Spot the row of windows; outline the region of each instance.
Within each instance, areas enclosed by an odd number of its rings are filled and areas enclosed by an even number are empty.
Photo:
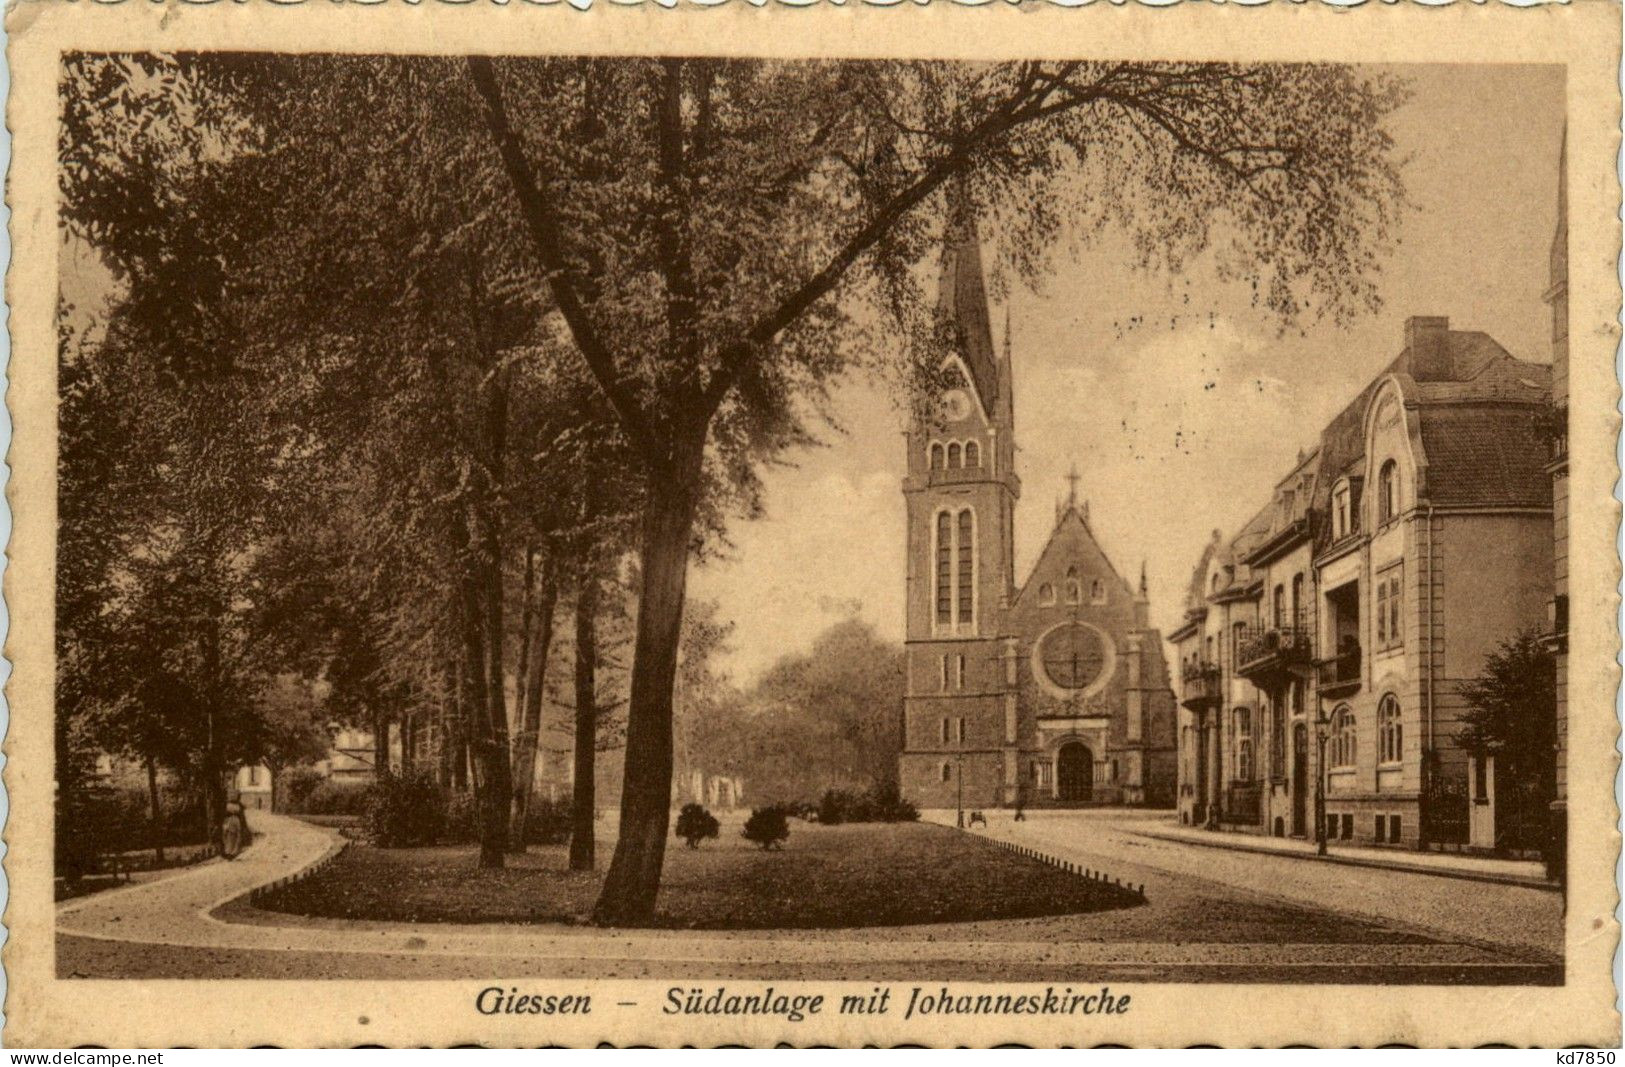
[[[938,625],[970,624],[974,617],[975,521],[972,509],[966,508],[955,514],[947,511],[938,512],[935,531],[935,618]]]
[[[940,442],[934,442],[929,446],[928,459],[931,470],[970,468],[979,468],[981,464],[980,446],[975,440],[963,442],[949,442],[945,445]]]
[[[939,687],[941,691],[948,691],[952,681],[952,687],[963,691],[966,684],[966,660],[964,654],[943,654],[940,658],[940,668]]]
[[[1063,587],[1066,604],[1081,604],[1082,587],[1077,566],[1068,566]],[[1102,580],[1095,578],[1090,582],[1090,603],[1095,604],[1103,604],[1107,602],[1106,586]],[[1053,605],[1057,603],[1057,590],[1053,583],[1041,583],[1039,590],[1039,605]]]
[[[1402,817],[1397,814],[1378,814],[1373,817],[1373,838],[1378,843],[1399,843],[1402,835]],[[1329,813],[1326,817],[1326,838],[1331,839],[1353,839],[1354,817],[1352,813]]]
[[[1329,765],[1332,770],[1351,770],[1357,763],[1358,747],[1358,729],[1355,714],[1346,704],[1333,711],[1327,756]],[[1400,705],[1396,696],[1390,692],[1381,698],[1378,707],[1378,746],[1379,762],[1383,764],[1399,763],[1403,757],[1403,725]]]
[[[946,745],[952,742],[964,743],[966,739],[966,726],[964,717],[950,717],[944,716],[941,721],[941,742]]]
[[[1340,705],[1332,714],[1326,752],[1328,767],[1337,771],[1354,769],[1358,758],[1358,732],[1356,716],[1348,705]],[[1379,759],[1382,764],[1399,763],[1403,757],[1403,725],[1400,705],[1396,695],[1389,693],[1383,696],[1378,705],[1378,732]],[[1239,707],[1232,710],[1231,721],[1234,744],[1235,775],[1238,780],[1249,781],[1253,778],[1253,722],[1251,708]],[[1270,771],[1274,777],[1284,777],[1287,751],[1287,707],[1277,705],[1271,713]],[[1303,713],[1303,682],[1294,682],[1288,697],[1292,714],[1297,715]]]
[[[1390,458],[1382,464],[1378,473],[1375,505],[1377,525],[1382,525],[1399,516],[1402,510],[1400,476],[1397,462]],[[1352,484],[1345,480],[1333,487],[1331,508],[1332,538],[1335,542],[1358,531],[1360,527],[1358,506]]]

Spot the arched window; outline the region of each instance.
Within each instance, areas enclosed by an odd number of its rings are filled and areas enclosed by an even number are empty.
[[[949,444],[947,452],[947,465],[949,469],[957,469],[961,467],[961,445],[956,442]]]
[[[941,766],[940,773],[942,782],[946,783],[950,781],[952,776],[952,767],[950,763],[944,762]]]
[[[967,624],[973,622],[973,584],[975,535],[973,514],[968,508],[958,512],[958,622]]]
[[[1293,576],[1291,587],[1291,614],[1289,624],[1295,627],[1301,627],[1305,625],[1302,596],[1304,585],[1304,576],[1301,572]]]
[[[1286,626],[1285,611],[1285,585],[1277,584],[1274,588],[1272,596],[1272,624],[1275,629],[1281,629]]]
[[[952,521],[948,512],[940,512],[937,517],[936,532],[936,621],[940,626],[952,623]]]
[[[1355,716],[1346,705],[1336,709],[1332,716],[1330,740],[1327,751],[1330,768],[1336,770],[1354,768],[1357,758],[1357,732]]]
[[[1094,579],[1091,584],[1091,602],[1095,604],[1102,604],[1106,602],[1106,591],[1104,583],[1098,579]]]
[[[1042,605],[1051,605],[1055,603],[1055,590],[1053,584],[1045,582],[1040,585],[1039,592],[1039,603]]]
[[[944,446],[940,443],[932,443],[929,452],[929,465],[931,470],[939,470],[943,468],[945,457]]]
[[[1384,523],[1395,517],[1399,512],[1399,490],[1397,466],[1395,460],[1389,459],[1383,463],[1379,471],[1377,504],[1378,510],[1378,524]]]
[[[1379,704],[1378,712],[1379,724],[1379,753],[1381,762],[1385,764],[1401,763],[1403,753],[1402,742],[1403,742],[1400,704],[1394,694],[1390,693],[1384,695]]]
[[[964,454],[964,465],[968,468],[978,468],[980,464],[979,445],[974,441],[965,443]]]
[[[1081,587],[1078,578],[1078,572],[1076,566],[1069,566],[1066,572],[1066,581],[1065,585],[1067,602],[1071,604],[1077,604],[1081,602]]]

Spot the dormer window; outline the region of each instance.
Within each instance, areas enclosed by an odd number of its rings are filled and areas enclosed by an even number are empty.
[[[1353,531],[1352,518],[1352,495],[1350,483],[1345,479],[1337,483],[1332,492],[1332,536],[1334,541],[1346,537]]]

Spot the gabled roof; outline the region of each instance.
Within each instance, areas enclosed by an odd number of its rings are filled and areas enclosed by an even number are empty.
[[[991,330],[978,233],[974,210],[963,202],[950,204],[950,217],[944,243],[939,292],[939,313],[956,326],[959,337],[959,353],[972,379],[972,383],[989,417],[996,413],[999,390],[999,370]]]
[[[1064,542],[1080,535],[1088,554],[1103,564],[1106,572],[1122,592],[1132,595],[1134,591],[1115,566],[1076,506],[1067,506],[1062,512],[1044,547],[1040,552],[1024,583],[1017,592],[1015,602],[1019,602],[1034,589],[1034,579],[1056,569],[1058,561],[1052,559],[1064,551]],[[1079,559],[1069,553],[1067,559]]]

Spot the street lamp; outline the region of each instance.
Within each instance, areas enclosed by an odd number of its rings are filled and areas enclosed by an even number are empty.
[[[957,813],[956,820],[958,828],[965,829],[965,824],[963,802],[963,751],[956,751],[956,764],[957,794],[956,803]]]
[[[1327,853],[1326,820],[1325,809],[1326,775],[1325,753],[1330,722],[1323,707],[1318,711],[1314,722],[1317,745],[1316,796],[1315,810],[1316,824],[1316,845],[1317,855],[1324,857]]]

